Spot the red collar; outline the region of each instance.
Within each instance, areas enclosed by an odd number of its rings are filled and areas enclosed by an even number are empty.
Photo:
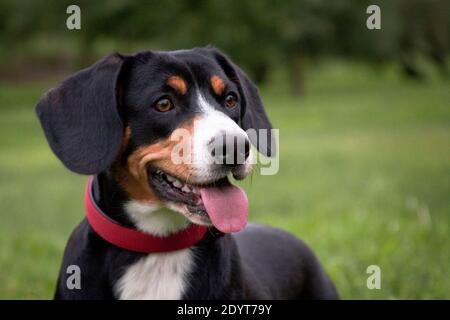
[[[85,198],[86,216],[91,226],[98,235],[108,242],[118,247],[131,251],[143,253],[151,253],[175,251],[193,246],[201,240],[207,231],[207,227],[192,224],[188,227],[178,232],[165,237],[158,237],[133,229],[124,226],[106,216],[96,204],[93,199],[92,192],[92,177],[89,177],[86,187]]]

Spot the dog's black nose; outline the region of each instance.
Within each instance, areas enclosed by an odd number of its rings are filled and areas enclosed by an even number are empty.
[[[228,135],[224,134],[211,140],[210,144],[211,148],[211,154],[214,159],[216,164],[221,164],[232,167],[241,164],[243,164],[250,154],[250,145],[249,141],[247,137],[232,135]]]

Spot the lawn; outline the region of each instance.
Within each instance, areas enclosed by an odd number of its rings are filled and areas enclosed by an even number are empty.
[[[389,72],[375,72],[365,67],[334,65],[319,68],[307,76],[307,95],[300,100],[285,95],[283,88],[263,88],[263,97],[274,126],[280,129],[280,171],[272,176],[255,175],[243,183],[250,200],[250,220],[275,226],[294,232],[312,247],[334,281],[342,297],[348,299],[450,298],[450,242],[448,233],[450,224],[450,82],[431,79],[427,82],[416,83],[403,81]],[[86,178],[68,172],[49,150],[34,113],[34,106],[41,94],[54,82],[30,85],[0,84],[0,298],[50,299],[52,295],[64,246],[71,231],[83,216],[83,189]],[[378,265],[381,269],[381,290],[369,290],[366,286],[368,265]]]

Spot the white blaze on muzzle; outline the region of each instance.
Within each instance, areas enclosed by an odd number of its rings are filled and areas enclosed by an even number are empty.
[[[194,130],[192,143],[193,157],[193,166],[200,172],[207,172],[221,164],[244,164],[246,159],[242,157],[237,156],[245,153],[242,149],[246,141],[248,144],[248,137],[245,131],[235,122],[228,116],[222,112],[215,109],[211,106],[201,94],[198,94],[197,99],[201,114],[194,124]],[[234,155],[235,149],[240,150],[235,157],[227,158],[222,148],[223,143],[227,149],[226,154]],[[216,156],[223,155],[223,160]],[[233,163],[233,160],[237,160],[237,163]],[[215,152],[211,152],[214,148]]]
[[[248,138],[246,132],[239,127],[230,117],[212,107],[201,94],[198,94],[198,105],[202,112],[200,118],[195,121],[192,143],[193,167],[195,168],[197,177],[206,180],[215,180],[225,177],[231,170],[224,170],[225,166],[223,163],[216,163],[212,154],[211,145],[215,141],[222,141],[223,137],[230,137],[234,140],[248,142]],[[248,200],[244,191],[240,188],[231,184],[227,181],[218,186],[208,186],[200,188],[201,199],[211,221],[215,227],[225,233],[241,231],[247,223],[248,215]]]

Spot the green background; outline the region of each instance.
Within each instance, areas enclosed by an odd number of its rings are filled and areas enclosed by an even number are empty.
[[[52,297],[65,244],[72,230],[83,217],[83,189],[87,178],[68,172],[50,151],[34,112],[34,107],[42,94],[66,76],[112,51],[132,52],[138,49],[173,49],[214,44],[226,52],[258,81],[266,108],[275,128],[280,128],[280,161],[278,175],[260,176],[257,171],[242,183],[250,199],[250,220],[290,230],[310,245],[329,273],[342,297],[346,299],[450,299],[450,90],[448,70],[448,12],[442,1],[378,1],[382,9],[382,30],[369,32],[365,27],[367,1],[284,1],[277,7],[273,1],[198,1],[169,1],[162,7],[155,2],[116,1],[108,3],[81,1],[83,26],[81,31],[68,31],[65,27],[65,1],[5,1],[0,7],[0,299],[48,299]],[[368,265],[378,265],[381,269],[381,290],[369,290],[366,285]],[[443,65],[433,53],[436,49],[444,58]]]

